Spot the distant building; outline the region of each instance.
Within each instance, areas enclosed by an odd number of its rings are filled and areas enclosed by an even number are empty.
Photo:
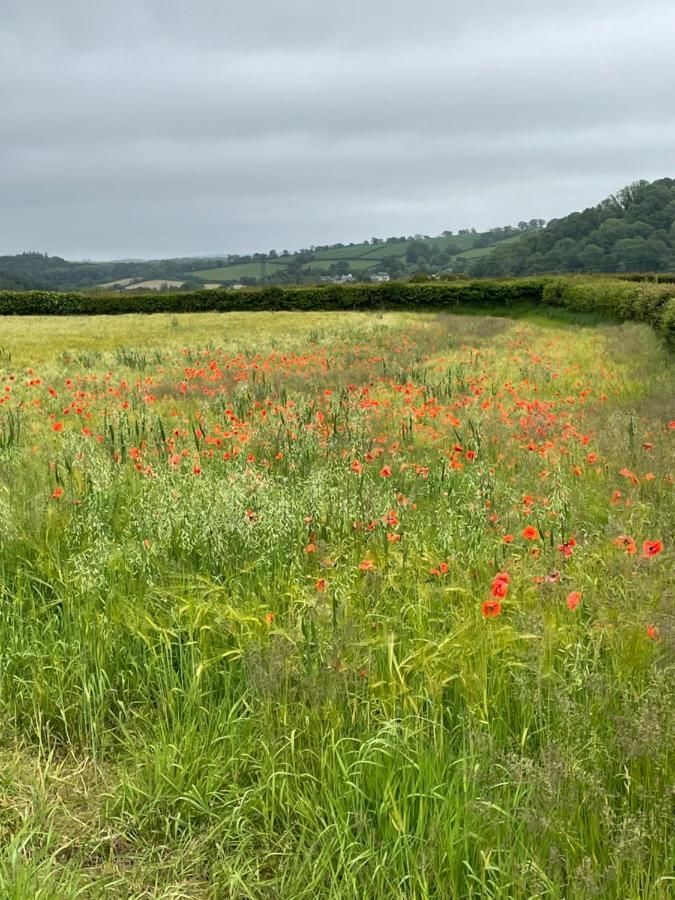
[[[350,273],[345,275],[325,276],[320,277],[320,282],[326,284],[345,284],[354,282],[354,276]]]
[[[371,282],[378,283],[390,282],[390,277],[388,273],[382,272],[372,273],[369,277]]]

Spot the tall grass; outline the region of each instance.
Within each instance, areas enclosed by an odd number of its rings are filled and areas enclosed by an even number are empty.
[[[665,398],[672,395],[672,364],[649,331],[635,325],[591,327],[473,317],[346,317],[302,333],[262,333],[208,343],[168,323],[159,345],[120,341],[119,323],[96,323],[89,341],[76,332],[68,355],[58,343],[28,372],[10,369],[37,334],[16,335],[0,371],[0,891],[2,897],[421,898],[668,898],[672,889],[673,710],[672,435]],[[486,618],[483,606],[499,571],[510,577],[499,615]]]

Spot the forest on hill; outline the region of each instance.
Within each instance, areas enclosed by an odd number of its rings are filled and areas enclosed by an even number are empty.
[[[470,265],[469,274],[476,277],[488,277],[575,272],[589,273],[610,272],[671,271],[675,268],[675,179],[664,178],[653,182],[639,181],[624,188],[595,206],[548,222],[545,228],[524,235],[517,240],[496,248]]]

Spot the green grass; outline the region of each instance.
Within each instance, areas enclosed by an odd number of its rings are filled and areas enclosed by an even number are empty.
[[[4,319],[0,352],[0,898],[60,898],[464,898],[666,900],[672,889],[673,606],[672,361],[646,326],[594,324],[592,318],[511,310],[509,316],[351,313],[257,313]],[[510,576],[500,615],[485,619],[482,608],[500,571]],[[642,543],[659,539],[664,549],[643,559]],[[624,534],[638,542],[633,556],[615,541]],[[572,591],[582,596],[574,611],[566,603]]]
[[[262,271],[261,264],[258,262],[237,264],[215,268],[196,271],[189,274],[207,281],[235,281],[245,277],[260,278]],[[286,262],[271,260],[266,263],[267,274],[270,274],[278,266],[286,265]]]

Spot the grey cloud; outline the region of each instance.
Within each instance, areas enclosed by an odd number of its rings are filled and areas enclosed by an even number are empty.
[[[550,217],[593,203],[630,180],[671,175],[675,158],[675,70],[670,61],[675,11],[670,3],[553,3],[484,1],[480,10],[437,0],[412,7],[397,0],[330,2],[175,2],[20,4],[11,0],[0,24],[0,253],[32,248],[69,256],[176,255],[302,245],[467,226],[486,227],[535,216]]]

